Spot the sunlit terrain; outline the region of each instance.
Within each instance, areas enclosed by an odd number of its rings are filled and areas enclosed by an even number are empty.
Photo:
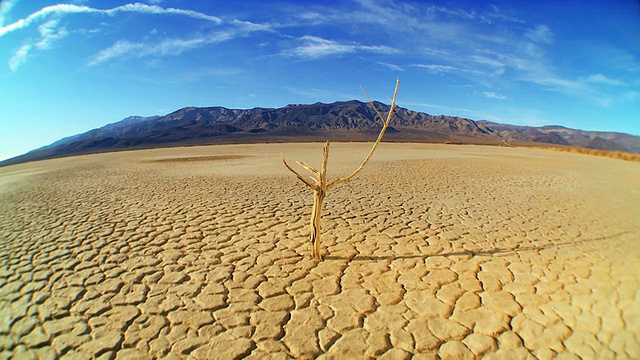
[[[0,358],[153,358],[188,357],[199,359],[249,357],[254,358],[408,358],[413,354],[451,358],[551,358],[557,355],[585,358],[639,358],[640,260],[640,167],[638,163],[588,155],[536,149],[498,147],[383,143],[360,176],[332,191],[326,199],[322,221],[324,261],[313,260],[307,233],[312,194],[282,166],[280,153],[319,165],[322,144],[232,145],[132,151],[42,161],[0,168]],[[355,169],[371,145],[334,143],[329,161],[329,178],[343,176]]]

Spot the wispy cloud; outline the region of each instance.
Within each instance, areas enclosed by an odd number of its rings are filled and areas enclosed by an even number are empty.
[[[287,87],[286,90],[294,94],[300,95],[306,97],[317,100],[324,100],[335,101],[336,99],[349,100],[355,98],[354,94],[341,93],[331,90],[318,89],[318,88],[307,89],[291,87]]]
[[[110,60],[116,58],[129,54],[133,52],[144,53],[145,44],[139,43],[133,43],[126,40],[120,40],[110,47],[101,51],[90,59],[88,65],[90,66],[94,66],[99,64]]]
[[[248,21],[244,21],[236,19],[232,19],[229,23],[238,29],[246,32],[263,31],[272,31],[272,26],[269,24],[253,23]]]
[[[506,10],[493,5],[460,8],[415,2],[410,3],[393,0],[353,0],[348,11],[340,7],[321,7],[305,8],[299,12],[299,24],[345,26],[360,43],[368,37],[367,33],[374,33],[378,39],[388,39],[383,45],[392,43],[398,54],[402,53],[413,54],[415,63],[406,66],[420,68],[432,74],[443,76],[465,76],[473,83],[492,88],[508,83],[523,83],[549,91],[557,91],[575,97],[607,103],[608,98],[594,87],[603,85],[614,86],[615,80],[600,77],[588,78],[572,78],[555,65],[551,45],[558,41],[551,24],[530,24]],[[304,58],[315,58],[332,54],[351,53],[356,51],[351,43],[316,40],[312,37],[306,37],[304,44],[282,52],[286,55]],[[626,54],[627,71],[638,68],[636,59]]]
[[[506,72],[508,66],[504,61],[499,60],[500,56],[489,57],[484,54],[482,55],[475,55],[470,57],[470,60],[475,67],[478,68],[483,69],[487,75],[500,77],[502,75]]]
[[[41,38],[39,42],[35,46],[42,50],[46,50],[51,48],[53,43],[64,38],[69,34],[65,27],[58,27],[59,20],[53,20],[42,24],[44,25],[39,26],[39,31]]]
[[[12,7],[16,4],[18,0],[2,0],[4,1],[0,1],[0,27],[4,26],[5,20],[5,16],[11,11]]]
[[[91,57],[88,62],[88,66],[95,66],[103,63],[121,58],[142,58],[150,56],[176,56],[182,54],[183,52],[199,48],[208,45],[231,40],[236,38],[249,36],[252,32],[273,32],[272,27],[268,24],[259,24],[235,19],[222,25],[226,25],[222,29],[205,34],[199,33],[189,38],[173,38],[163,39],[154,43],[144,42],[134,42],[127,40],[119,40],[110,47],[103,50]],[[151,33],[155,35],[159,32],[154,28]]]
[[[411,64],[410,66],[412,67],[424,69],[431,73],[438,74],[461,73],[478,73],[478,71],[470,69],[466,69],[450,65],[434,64]]]
[[[15,72],[27,59],[27,57],[33,46],[28,44],[19,48],[9,60],[9,67],[12,72]]]
[[[623,101],[635,101],[640,100],[640,92],[638,91],[630,91],[623,93],[621,99]]]
[[[586,77],[584,80],[586,82],[595,84],[611,86],[626,86],[626,83],[623,82],[619,80],[612,79],[603,74],[599,73],[598,74],[594,74]]]
[[[370,46],[353,43],[342,43],[332,40],[325,39],[320,37],[307,35],[298,39],[302,44],[291,49],[287,49],[279,54],[286,57],[294,57],[304,59],[314,59],[327,56],[341,54],[352,53],[360,51],[390,54],[399,52],[398,50],[384,45],[378,46]]]
[[[549,90],[559,92],[574,97],[585,99],[604,107],[609,107],[615,102],[623,100],[624,94],[602,91],[602,81],[609,82],[608,86],[617,81],[608,78],[604,79],[599,76],[575,79],[559,76],[553,73],[550,73],[545,76],[529,79],[530,82],[543,86]],[[621,86],[616,83],[616,86]]]
[[[377,62],[377,64],[378,64],[389,69],[393,71],[405,71],[403,68],[397,65],[384,62]]]
[[[482,93],[482,95],[488,98],[493,99],[502,100],[506,100],[507,98],[506,96],[498,93],[489,91],[486,91]]]
[[[195,11],[172,8],[165,8],[155,5],[149,5],[138,3],[119,6],[111,9],[99,9],[86,6],[69,4],[60,4],[45,7],[31,14],[25,18],[16,21],[6,26],[0,27],[0,37],[6,34],[29,26],[36,22],[41,21],[51,15],[59,15],[83,13],[98,13],[112,16],[122,12],[132,12],[150,14],[175,14],[208,21],[218,24],[223,23],[221,18]]]
[[[535,42],[549,44],[554,42],[555,36],[551,30],[547,25],[539,25],[525,32],[524,36],[529,39]]]
[[[489,6],[489,10],[483,16],[493,21],[495,20],[507,22],[521,24],[525,23],[525,21],[513,15],[505,13],[504,11],[497,6],[493,4]]]
[[[29,43],[20,47],[9,60],[9,69],[13,72],[17,71],[20,66],[26,62],[32,50],[50,50],[54,42],[64,38],[69,34],[65,27],[58,27],[59,20],[51,20],[39,26],[38,29],[40,35],[40,39],[35,43]]]
[[[49,17],[56,17],[38,26],[41,38],[37,43],[23,46],[14,55],[10,61],[10,69],[14,71],[27,60],[30,51],[35,49],[44,50],[49,49],[54,42],[68,36],[68,31],[63,27],[57,28],[59,20],[62,16],[70,14],[87,13],[102,14],[108,16],[115,16],[120,13],[156,14],[161,15],[179,15],[211,22],[217,25],[225,25],[222,30],[206,34],[199,33],[189,38],[177,38],[165,39],[152,43],[139,42],[123,39],[116,42],[110,47],[101,51],[90,58],[88,64],[93,66],[122,57],[136,57],[178,55],[185,51],[193,49],[209,44],[216,43],[247,35],[256,31],[272,31],[270,24],[259,24],[235,19],[225,22],[219,17],[191,10],[172,8],[166,8],[156,5],[157,1],[152,1],[153,5],[138,3],[127,4],[109,9],[99,9],[83,5],[67,4],[62,4],[45,7],[24,18],[5,26],[0,27],[0,37],[10,32],[19,30],[44,21]],[[3,10],[5,14],[10,7],[3,2]]]
[[[415,107],[428,108],[459,112],[471,113],[475,113],[477,111],[469,109],[458,107],[454,107],[437,104],[430,103],[408,102],[398,102],[398,105],[405,107],[410,107],[408,106]]]
[[[166,39],[156,43],[151,43],[132,42],[125,40],[120,40],[110,47],[101,51],[89,59],[88,66],[95,66],[105,62],[124,57],[129,57],[142,58],[148,56],[156,56],[179,55],[184,52],[190,50],[209,44],[222,42],[233,38],[235,34],[231,32],[220,31],[205,36],[201,36],[188,39]]]
[[[182,72],[171,74],[165,74],[161,79],[142,75],[132,75],[130,79],[138,82],[157,86],[178,85],[186,83],[196,83],[209,78],[216,78],[216,80],[227,78],[236,78],[246,72],[245,69],[238,67],[215,67],[211,68],[195,68]],[[219,84],[218,87],[222,87]]]
[[[316,7],[299,12],[299,25],[313,24],[318,25],[331,24],[335,26],[344,26],[356,35],[360,39],[372,33],[383,39],[392,39],[394,48],[400,53],[407,53],[423,57],[425,70],[435,74],[444,74],[465,73],[469,76],[500,77],[520,63],[540,63],[537,58],[532,62],[531,57],[540,57],[539,49],[528,44],[544,46],[554,38],[551,28],[545,25],[529,26],[520,19],[493,5],[473,10],[414,2],[410,3],[391,0],[354,0],[348,9],[337,7]],[[310,45],[294,51],[312,50],[316,48]],[[348,48],[333,47],[335,51],[348,51]],[[517,71],[525,71],[526,67],[520,67]],[[487,53],[487,49],[491,49],[492,54]]]
[[[278,33],[277,39],[258,39],[259,43],[276,45],[272,47],[259,45],[261,53],[284,58],[311,60],[332,56],[338,57],[359,53],[391,55],[372,59],[372,63],[393,71],[414,71],[418,69],[431,74],[484,86],[487,91],[474,93],[491,99],[505,100],[506,96],[491,90],[505,88],[506,83],[557,92],[607,105],[613,103],[610,91],[618,91],[613,98],[623,96],[622,91],[628,91],[634,84],[620,73],[640,72],[640,64],[635,53],[626,50],[608,51],[610,61],[619,65],[619,72],[599,70],[581,74],[564,71],[553,58],[561,32],[554,24],[529,24],[509,11],[509,6],[470,4],[464,8],[394,0],[352,0],[345,4],[321,5],[290,5],[269,18],[271,23],[256,23],[236,19],[231,20],[196,11],[159,6],[167,2],[152,0],[104,9],[79,4],[62,4],[44,7],[22,19],[6,24],[7,15],[17,0],[1,0],[0,5],[0,36],[31,26],[39,26],[40,39],[24,41],[9,61],[10,70],[15,71],[37,51],[47,50],[70,33],[58,24],[64,15],[82,13],[99,14],[104,18],[124,13],[183,16],[216,25],[216,31],[206,32],[211,26],[205,26],[190,34],[184,33],[163,39],[163,30],[144,38],[132,38],[129,34],[112,39],[109,47],[95,52],[86,62],[93,67],[118,59],[173,56],[211,44],[232,40],[258,31]],[[325,31],[328,25],[336,29],[331,36]],[[517,92],[511,92],[508,99],[515,99]],[[400,60],[393,55],[411,55]]]

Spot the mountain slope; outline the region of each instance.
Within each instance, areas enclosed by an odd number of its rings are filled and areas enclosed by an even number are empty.
[[[533,127],[502,124],[482,120],[478,122],[492,128],[499,135],[507,140],[518,140],[539,142],[554,143],[600,150],[621,151],[640,153],[640,137],[628,134],[616,132],[588,131],[576,129],[572,129],[560,126],[553,126]],[[563,138],[559,142],[549,141],[548,134],[555,134]],[[553,135],[557,141],[558,138]]]
[[[334,140],[339,141],[373,141],[382,124],[369,104],[356,101],[347,101],[329,104],[319,103],[303,105],[290,105],[280,108],[229,109],[222,107],[187,107],[163,116],[141,117],[133,116],[91,131],[63,139],[18,157],[0,162],[0,166],[49,158],[108,151],[171,146],[224,143]],[[537,128],[502,124],[441,115],[436,116],[397,107],[385,141],[406,141],[501,144],[507,141],[519,143],[544,143],[595,148],[618,149],[640,152],[640,137],[617,133],[591,132],[554,126]],[[389,110],[389,106],[376,102],[376,106],[384,115]]]

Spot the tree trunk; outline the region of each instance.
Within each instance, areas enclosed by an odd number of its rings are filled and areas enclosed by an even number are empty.
[[[314,192],[314,201],[311,220],[310,225],[310,239],[313,247],[312,252],[313,257],[317,259],[322,259],[320,252],[320,248],[321,228],[320,223],[323,204],[326,193],[321,190]]]

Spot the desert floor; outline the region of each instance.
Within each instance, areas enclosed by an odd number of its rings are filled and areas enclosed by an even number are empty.
[[[319,166],[322,144],[231,145],[133,151],[51,160],[0,168],[0,358],[136,359],[153,358],[379,358],[383,359],[434,358],[640,358],[640,163],[547,150],[471,146],[383,143],[360,176],[328,193],[322,217],[324,262],[313,261],[307,232],[313,192],[286,170],[279,159],[281,150],[292,164],[297,159]],[[329,162],[329,179],[350,174],[365,156],[371,144],[334,144]]]

